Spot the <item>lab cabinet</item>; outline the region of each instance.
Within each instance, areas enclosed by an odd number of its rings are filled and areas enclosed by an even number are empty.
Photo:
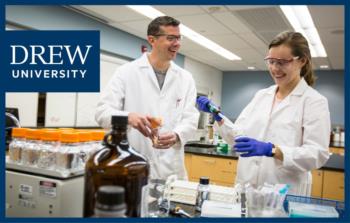
[[[188,173],[188,180],[198,182],[201,176],[207,176],[210,178],[210,182],[214,184],[226,186],[232,186],[235,182],[237,167],[237,159],[229,158],[221,158],[213,156],[200,155],[189,153],[185,153],[185,163],[186,169]],[[312,180],[313,178],[311,195],[312,197],[336,200],[344,201],[344,171],[335,171],[319,169],[312,171]]]
[[[188,179],[191,180],[192,172],[191,173],[191,168],[192,154],[190,154],[186,153],[184,158],[185,166],[188,176]]]
[[[343,155],[344,157],[344,148],[340,147],[330,147],[329,150],[331,153],[336,154]]]
[[[189,180],[198,182],[201,176],[207,176],[210,178],[210,182],[214,184],[226,186],[232,186],[234,183],[236,175],[237,160],[232,159],[215,157],[190,154],[185,154],[185,163],[187,171],[189,176]]]
[[[323,185],[323,198],[328,199],[340,200],[344,200],[344,173],[345,172],[324,170]]]
[[[313,170],[312,173],[312,187],[311,196],[314,197],[318,198],[322,198],[323,182],[323,170]]]

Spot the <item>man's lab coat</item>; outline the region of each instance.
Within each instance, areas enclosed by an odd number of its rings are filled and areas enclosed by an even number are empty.
[[[151,169],[151,178],[156,179],[165,179],[170,175],[175,174],[181,179],[187,179],[187,175],[184,163],[184,145],[193,135],[197,128],[199,113],[195,107],[196,93],[197,95],[195,84],[191,74],[178,66],[172,62],[167,72],[164,84],[161,90],[152,67],[145,52],[142,57],[132,62],[125,64],[118,68],[106,88],[102,90],[100,101],[98,105],[95,117],[98,123],[105,128],[110,127],[111,115],[126,115],[130,112],[134,112],[163,118],[163,127],[160,131],[173,131],[177,133],[181,142],[176,144],[168,149],[156,149],[152,147],[152,143],[150,139],[145,137],[137,130],[133,128],[128,132],[128,138],[131,145],[148,159]]]

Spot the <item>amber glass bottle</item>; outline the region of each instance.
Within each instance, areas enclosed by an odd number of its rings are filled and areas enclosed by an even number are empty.
[[[146,159],[132,148],[129,144],[127,138],[127,132],[128,116],[112,116],[112,128],[111,132],[105,135],[103,143],[104,147],[90,157],[86,164],[84,201],[84,217],[90,217],[94,214],[95,194],[100,186],[107,185],[116,185],[124,187],[125,191],[125,200],[127,207],[126,217],[140,217],[141,206],[142,188],[147,184],[149,172],[149,165]]]

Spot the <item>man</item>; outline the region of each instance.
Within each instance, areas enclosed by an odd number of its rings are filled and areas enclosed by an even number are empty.
[[[151,170],[151,178],[156,179],[165,179],[170,175],[175,174],[181,179],[187,179],[187,176],[184,164],[184,145],[195,131],[198,123],[199,113],[195,107],[196,93],[195,83],[190,73],[172,62],[179,50],[181,37],[179,27],[179,21],[167,16],[163,16],[155,19],[149,24],[147,34],[148,43],[153,47],[150,53],[144,53],[141,58],[126,64],[118,68],[111,80],[102,93],[95,117],[98,123],[102,126],[106,128],[110,127],[110,123],[111,115],[128,115],[128,119],[129,125],[133,127],[128,133],[128,138],[132,146],[142,154],[146,156],[150,164]],[[159,131],[159,136],[156,144],[152,145],[151,123],[150,125],[151,117],[161,117],[163,121],[163,125]]]

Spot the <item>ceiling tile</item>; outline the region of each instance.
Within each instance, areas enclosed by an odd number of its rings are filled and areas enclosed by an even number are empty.
[[[237,35],[233,34],[229,34],[231,35],[216,35],[212,36],[212,35],[205,36],[209,39],[215,42],[228,50],[230,50],[234,51],[238,49],[250,49],[251,47],[251,46],[247,44],[244,40]]]
[[[211,15],[220,22],[227,27],[234,33],[251,33],[251,30],[243,23],[239,20],[239,18],[230,12],[226,12],[222,13],[215,13]]]
[[[213,17],[207,14],[203,15],[189,16],[180,16],[178,19],[185,25],[189,27],[199,33],[203,35],[215,35],[230,34],[233,32],[232,31],[213,18]]]
[[[238,34],[238,35],[253,47],[256,48],[262,48],[267,47],[267,43],[265,43],[254,34],[252,33],[244,33],[242,34]]]
[[[145,18],[144,16],[125,6],[109,5],[85,5],[87,6],[82,6],[83,9],[86,9],[91,12],[96,13],[103,17],[108,18],[110,23],[138,20],[146,19]]]
[[[270,5],[230,5],[232,6],[228,5],[227,4],[226,8],[231,11],[246,10],[253,9],[262,8],[266,8],[273,7]],[[276,6],[277,5],[275,5],[272,6]]]
[[[200,6],[203,10],[210,14],[214,14],[219,13],[226,12],[229,10],[223,5],[203,5],[205,6]]]
[[[187,5],[189,6],[173,5],[165,5],[159,6],[155,5],[157,6],[152,6],[154,7],[158,10],[165,14],[169,16],[175,17],[187,15],[192,15],[205,14],[205,12],[201,7],[197,6]],[[182,22],[181,19],[180,22]]]
[[[322,6],[308,6],[310,12],[312,16],[314,23],[317,28],[327,28],[344,27],[344,6],[333,6],[326,5]]]

